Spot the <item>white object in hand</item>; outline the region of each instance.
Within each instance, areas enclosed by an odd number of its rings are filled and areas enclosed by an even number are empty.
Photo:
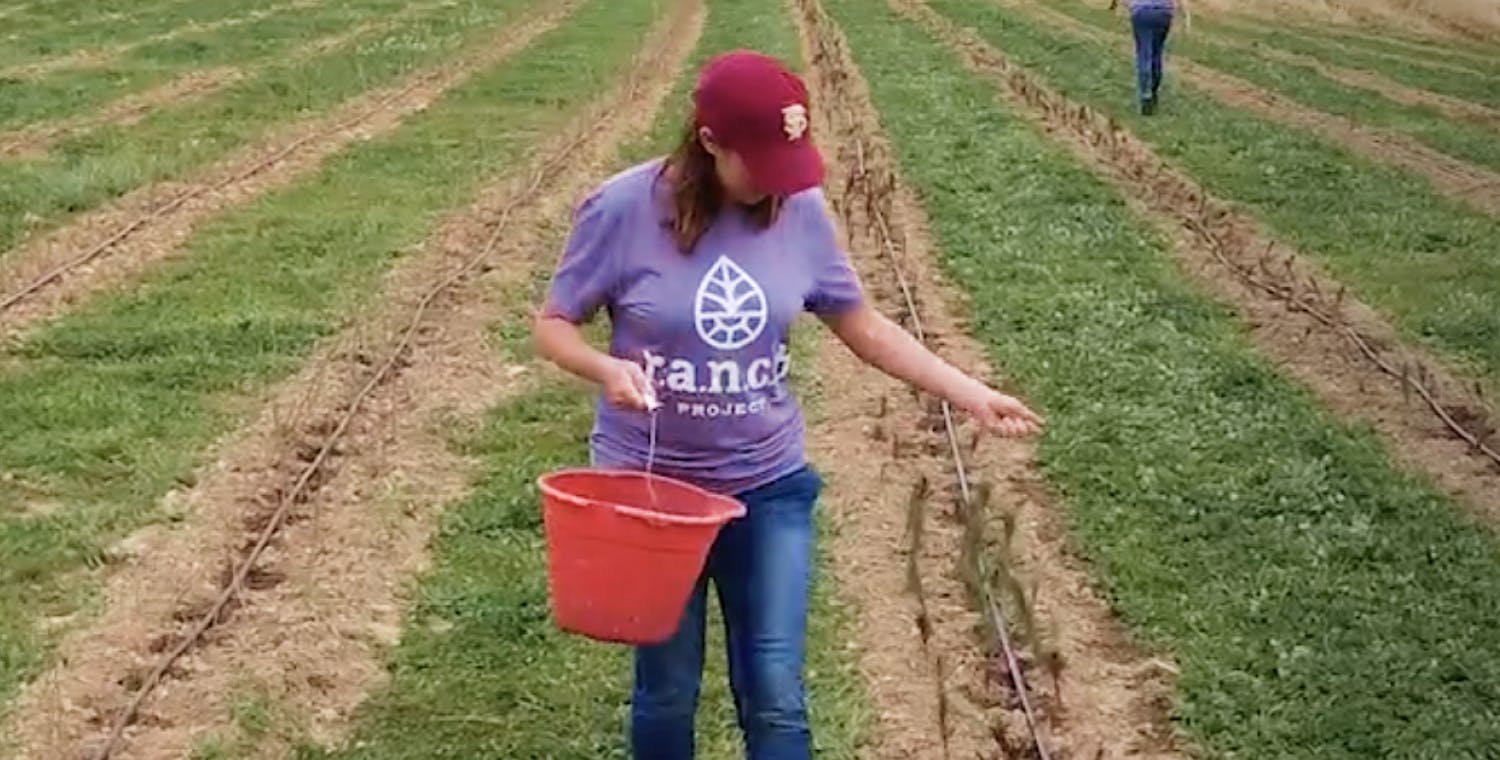
[[[659,409],[661,404],[656,395],[655,390],[648,376],[645,387],[643,389],[643,398],[647,411],[653,413]],[[646,367],[650,368],[650,354],[648,350],[643,352]]]
[[[658,501],[652,477],[656,445],[658,412],[662,404],[657,397],[654,389],[649,383],[644,390],[644,400],[647,410],[650,415],[650,425],[648,455],[646,465],[647,485],[653,507],[657,506]]]

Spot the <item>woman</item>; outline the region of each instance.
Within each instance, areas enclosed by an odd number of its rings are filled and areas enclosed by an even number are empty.
[[[822,161],[810,140],[807,90],[801,81],[772,58],[739,50],[713,59],[699,75],[688,132],[670,157],[629,170],[607,181],[581,204],[546,301],[535,322],[535,340],[544,357],[603,388],[590,445],[595,466],[654,470],[739,499],[749,514],[723,528],[673,639],[636,651],[630,738],[635,758],[675,760],[694,756],[693,726],[703,661],[706,584],[712,579],[724,613],[731,684],[750,759],[793,760],[811,756],[802,684],[803,648],[813,544],[812,508],[823,483],[805,461],[803,417],[789,390],[789,332],[800,311],[813,311],[864,361],[954,403],[999,435],[1020,436],[1035,432],[1042,421],[1018,400],[998,393],[941,360],[868,305],[822,204]],[[608,354],[589,346],[578,328],[603,307],[613,326]],[[650,415],[657,415],[654,451]]]
[[[1141,114],[1152,115],[1156,109],[1159,91],[1163,76],[1163,60],[1166,42],[1172,23],[1176,4],[1180,2],[1187,25],[1191,27],[1191,17],[1187,7],[1187,0],[1128,0],[1129,12],[1135,43],[1135,59],[1137,75],[1137,91]],[[1110,8],[1113,12],[1118,6],[1119,0],[1111,0]]]

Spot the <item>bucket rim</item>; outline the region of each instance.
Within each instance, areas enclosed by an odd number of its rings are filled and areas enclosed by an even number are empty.
[[[604,506],[619,514],[649,522],[691,526],[705,526],[720,525],[744,516],[747,512],[745,505],[734,497],[709,491],[693,484],[667,476],[631,470],[621,470],[585,467],[557,469],[538,476],[537,483],[540,490],[549,497],[581,507]],[[626,478],[641,478],[670,482],[676,486],[695,492],[717,502],[727,501],[735,508],[724,515],[696,516],[658,512],[603,499],[592,499],[576,496],[561,490],[551,484],[549,480],[569,475],[584,475]]]

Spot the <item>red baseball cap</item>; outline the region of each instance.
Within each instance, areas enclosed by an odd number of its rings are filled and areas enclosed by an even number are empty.
[[[739,50],[715,56],[701,71],[693,94],[697,125],[710,129],[716,142],[741,156],[758,191],[785,197],[822,184],[823,162],[811,139],[808,92],[804,82],[774,58],[752,51]]]

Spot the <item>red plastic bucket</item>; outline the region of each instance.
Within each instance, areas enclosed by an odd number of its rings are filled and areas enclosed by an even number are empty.
[[[724,524],[745,514],[745,505],[730,497],[714,494],[678,480],[639,472],[572,468],[547,474],[537,480],[542,494],[551,602],[554,620],[560,629],[603,641],[641,645],[664,642],[674,634],[713,541]]]

